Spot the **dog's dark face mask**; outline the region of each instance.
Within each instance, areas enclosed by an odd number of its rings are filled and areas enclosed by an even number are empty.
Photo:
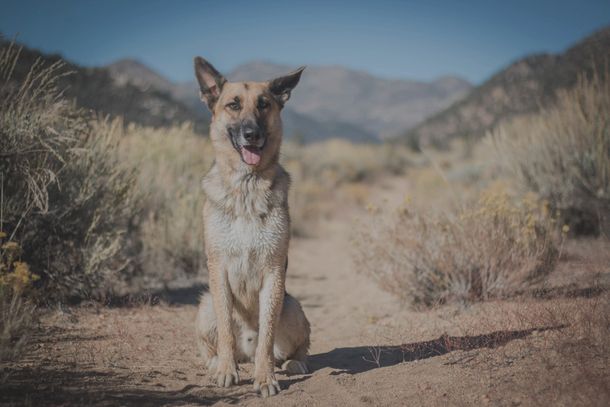
[[[217,151],[217,159],[220,154],[224,157],[228,154],[227,146],[234,150],[242,163],[252,168],[266,168],[268,164],[278,160],[282,134],[280,112],[300,78],[303,68],[289,75],[266,82],[229,82],[202,58],[196,57],[195,62],[195,71],[200,87],[201,97],[213,114],[210,130],[210,135]]]
[[[242,161],[248,165],[256,166],[260,163],[268,136],[266,129],[265,117],[258,121],[250,120],[243,120],[228,125],[226,130],[228,135],[235,150],[240,154]]]

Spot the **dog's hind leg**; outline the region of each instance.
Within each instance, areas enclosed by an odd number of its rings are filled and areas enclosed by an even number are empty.
[[[197,318],[196,327],[198,348],[207,369],[213,374],[216,369],[218,359],[217,352],[217,344],[218,338],[216,321],[211,294],[204,293],[201,298]],[[253,360],[255,351],[257,344],[257,332],[240,319],[234,320],[232,322],[233,333],[236,339],[236,358],[238,362],[249,362]]]
[[[275,337],[274,348],[275,363],[290,374],[306,374],[310,372],[307,363],[307,354],[310,343],[310,325],[303,311],[299,302],[289,294],[285,294],[283,306]]]

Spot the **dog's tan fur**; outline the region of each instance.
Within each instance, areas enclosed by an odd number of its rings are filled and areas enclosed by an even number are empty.
[[[228,387],[239,382],[237,361],[255,360],[254,386],[264,396],[275,395],[280,389],[274,374],[274,365],[283,363],[283,368],[292,373],[307,373],[306,357],[309,345],[310,327],[299,303],[295,298],[285,293],[285,278],[289,240],[289,218],[287,198],[290,181],[289,175],[278,163],[282,134],[280,112],[300,76],[301,71],[269,82],[243,82],[229,83],[206,61],[198,57],[195,61],[195,70],[203,99],[213,113],[209,134],[215,151],[215,163],[202,183],[207,198],[204,209],[205,241],[208,264],[210,293],[202,296],[197,319],[197,333],[200,351],[208,368],[220,386]],[[254,119],[264,128],[266,140],[257,165],[246,165],[227,128]],[[239,100],[239,110],[229,108],[235,100]]]

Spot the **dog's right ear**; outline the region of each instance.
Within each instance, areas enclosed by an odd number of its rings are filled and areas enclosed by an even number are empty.
[[[200,89],[200,95],[201,99],[208,107],[212,111],[217,100],[220,95],[222,88],[227,81],[211,64],[201,57],[198,56],[194,58],[195,73]]]

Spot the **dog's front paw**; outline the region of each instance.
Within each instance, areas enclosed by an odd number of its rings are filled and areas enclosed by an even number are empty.
[[[279,384],[274,375],[273,370],[269,371],[265,371],[260,373],[255,373],[254,382],[254,389],[260,393],[262,397],[269,397],[278,394],[280,390]]]
[[[217,385],[220,387],[229,387],[235,384],[235,385],[239,383],[239,377],[237,369],[237,364],[232,360],[227,360],[219,359],[216,367],[215,374]]]

